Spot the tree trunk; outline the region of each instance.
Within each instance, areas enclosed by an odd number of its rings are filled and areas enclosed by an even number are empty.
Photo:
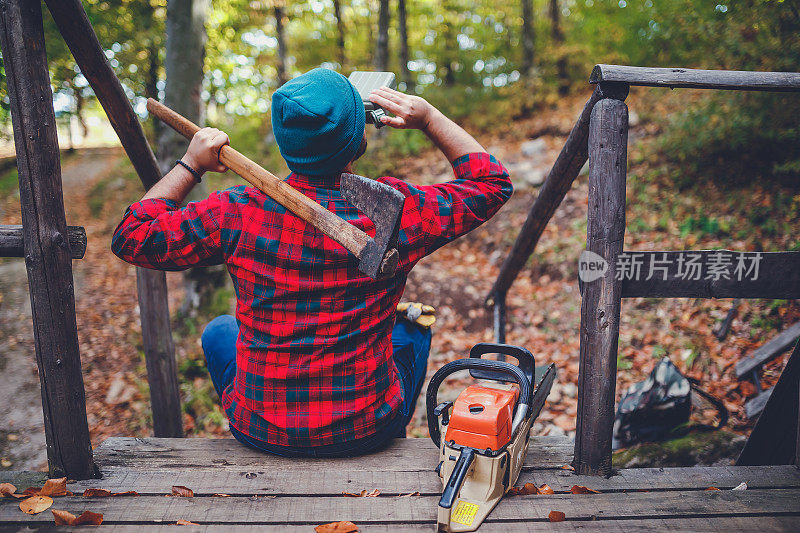
[[[166,31],[166,48],[165,63],[166,79],[164,104],[198,125],[202,125],[205,119],[200,95],[204,73],[205,46],[207,37],[205,27],[205,23],[210,0],[169,0],[167,8]],[[175,161],[183,156],[189,143],[179,134],[170,128],[161,128],[157,152],[162,173],[165,174],[175,166]],[[185,314],[201,305],[201,294],[209,292],[207,269],[197,268],[186,271],[183,276],[186,293],[181,312]],[[187,198],[187,202],[204,198],[208,195],[208,188],[202,183],[195,186]]]
[[[278,86],[281,86],[288,81],[286,70],[286,51],[284,25],[284,19],[285,15],[281,6],[276,5],[274,8],[274,12],[276,31],[276,37],[278,45],[278,54],[276,67],[277,73],[277,78]]]
[[[409,54],[407,26],[407,21],[406,0],[398,0],[398,19],[400,43],[400,53],[402,80],[405,84],[407,92],[413,90],[413,83],[410,71],[408,65],[410,59]]]
[[[556,66],[559,83],[558,93],[563,96],[569,92],[569,83],[567,71],[567,57],[562,49],[565,41],[565,37],[560,25],[560,9],[558,0],[550,0],[549,5],[549,10],[551,21],[551,27],[552,37],[555,45],[557,60]]]
[[[534,48],[535,44],[534,37],[534,21],[532,0],[522,0],[521,6],[522,8],[522,23],[521,40],[523,55],[521,66],[522,66],[522,76],[529,77],[533,76],[534,58]]]
[[[441,33],[442,67],[444,70],[443,80],[445,85],[450,86],[454,85],[455,81],[455,65],[458,56],[457,33],[456,25],[453,19],[457,16],[455,13],[459,7],[453,5],[453,1],[446,1],[442,6],[444,19],[442,25]]]
[[[374,65],[377,71],[388,71],[388,36],[390,19],[389,6],[389,0],[380,0],[379,4],[378,31],[377,41],[375,49],[374,60]]]
[[[335,14],[337,29],[337,59],[341,70],[346,70],[345,30],[344,23],[341,13],[341,5],[340,0],[333,0],[334,16]]]

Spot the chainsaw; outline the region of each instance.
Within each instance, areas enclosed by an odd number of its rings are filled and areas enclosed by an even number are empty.
[[[556,373],[555,364],[548,365],[534,392],[535,363],[533,354],[521,347],[502,344],[479,343],[471,349],[469,358],[449,362],[437,371],[431,380],[426,395],[428,425],[431,438],[440,450],[439,462],[436,471],[443,483],[443,491],[438,506],[438,530],[449,532],[475,531],[508,490],[516,483],[526,456],[532,422],[539,414],[553,383]],[[437,403],[438,388],[450,374],[468,369],[472,377],[483,381],[464,389],[454,402],[449,401]],[[500,354],[513,357],[518,361],[518,366],[502,361],[482,359],[484,354]]]

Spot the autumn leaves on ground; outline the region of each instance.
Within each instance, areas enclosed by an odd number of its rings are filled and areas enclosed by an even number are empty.
[[[140,185],[121,151],[86,150],[64,158],[64,192],[68,224],[86,226],[88,243],[85,259],[74,262],[77,315],[92,444],[114,435],[146,436],[152,433],[133,268],[114,257],[109,248],[110,236],[126,205],[140,198]],[[428,375],[448,361],[466,356],[474,343],[492,340],[490,321],[483,302],[537,192],[537,188],[558,153],[587,95],[579,94],[478,137],[511,171],[516,191],[506,206],[487,224],[423,260],[409,278],[405,297],[438,308]],[[775,251],[797,247],[799,191],[751,184],[729,189],[708,181],[679,190],[668,178],[675,169],[668,169],[655,146],[663,125],[652,118],[670,112],[648,103],[645,92],[631,95],[632,127],[630,138],[626,250],[730,249]],[[743,300],[727,338],[719,342],[711,332],[732,306],[731,300],[635,299],[623,302],[619,348],[618,395],[630,384],[641,379],[666,355],[685,373],[701,381],[703,389],[723,399],[732,416],[728,426],[741,433],[749,428],[742,408],[746,399],[758,393],[750,382],[737,382],[733,373],[734,362],[800,318],[800,306],[794,302]],[[537,364],[555,362],[559,373],[549,400],[533,429],[540,434],[573,434],[576,424],[580,298],[577,281],[577,260],[586,240],[587,180],[582,173],[550,222],[533,256],[508,295],[508,342],[526,347],[536,356]],[[227,436],[227,424],[205,370],[198,335],[213,315],[232,310],[232,292],[228,286],[218,291],[209,307],[183,316],[177,313],[183,298],[180,274],[168,274],[186,432],[194,436]],[[29,318],[21,304],[17,326],[2,324],[6,362],[35,376],[35,362]],[[450,178],[450,168],[438,153],[428,149],[396,162],[394,174],[414,182],[431,183]],[[0,224],[19,223],[18,193],[0,199]],[[408,433],[415,437],[427,437],[423,395]],[[780,358],[766,367],[761,386],[773,385],[785,360]],[[225,187],[238,182],[235,176],[209,176],[209,187]],[[468,380],[455,378],[440,397],[457,395]],[[4,455],[18,443],[12,426],[4,430]],[[716,411],[698,410],[697,419],[711,423]],[[42,467],[5,460],[4,468]],[[19,287],[25,285],[24,268],[15,270]],[[25,446],[45,446],[42,440],[27,440]],[[28,416],[42,416],[37,405]]]

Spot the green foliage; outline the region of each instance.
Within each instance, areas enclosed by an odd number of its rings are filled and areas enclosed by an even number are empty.
[[[15,165],[0,173],[0,198],[4,198],[18,189],[18,173]]]
[[[671,120],[663,145],[663,151],[682,173],[677,185],[689,185],[699,177],[709,179],[721,184],[737,184],[762,181],[796,182],[800,167],[800,123],[797,119],[800,114],[800,101],[794,95],[747,93],[718,93],[705,98],[700,106],[687,109]]]

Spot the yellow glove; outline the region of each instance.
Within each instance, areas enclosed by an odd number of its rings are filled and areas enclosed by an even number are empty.
[[[429,305],[424,305],[418,302],[400,302],[397,307],[397,312],[410,322],[415,323],[425,328],[430,328],[435,322],[435,308]]]

